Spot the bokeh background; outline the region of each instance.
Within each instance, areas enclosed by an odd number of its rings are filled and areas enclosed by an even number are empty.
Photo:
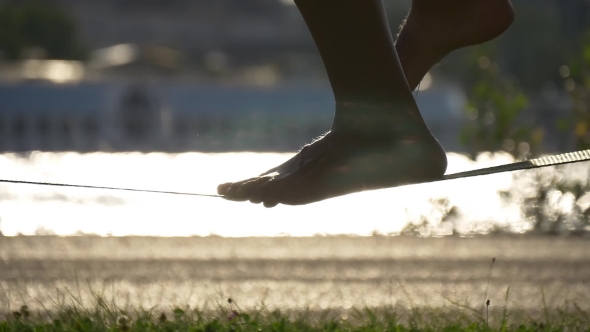
[[[427,305],[453,294],[478,302],[490,286],[486,278],[492,255],[508,261],[497,273],[498,287],[493,290],[501,299],[508,285],[520,285],[516,292],[524,308],[535,308],[542,286],[559,296],[587,293],[587,233],[590,229],[590,187],[588,163],[361,193],[300,207],[281,206],[268,210],[256,205],[226,202],[222,199],[5,184],[0,184],[0,282],[5,296],[0,299],[7,309],[19,305],[24,299],[51,298],[52,290],[73,288],[79,275],[94,280],[101,287],[110,282],[137,303],[154,303],[136,297],[165,288],[179,302],[192,290],[199,294],[185,301],[201,305],[206,297],[236,295],[252,306],[265,294],[280,306],[325,308],[391,304],[407,294],[399,281],[411,280],[412,299]],[[299,12],[291,0],[16,0],[0,0],[0,178],[214,194],[218,183],[254,176],[289,158],[299,147],[330,129],[334,101],[319,54]],[[514,0],[517,21],[500,37],[488,43],[455,51],[433,68],[414,93],[427,124],[448,151],[449,173],[506,163],[547,154],[590,148],[590,2],[583,0]],[[385,0],[388,16],[394,36],[411,5],[410,0]],[[465,242],[461,236],[495,235],[484,251],[478,242]],[[522,244],[508,234],[524,234],[541,237]],[[116,238],[112,236],[189,237],[185,239]],[[267,256],[290,248],[301,255]],[[301,266],[297,276],[287,273],[294,261]],[[443,248],[433,237],[446,237]],[[378,242],[375,252],[362,251]],[[417,254],[425,265],[414,266]],[[310,237],[301,242],[286,237]],[[424,243],[413,236],[432,238]],[[343,241],[329,236],[346,235]],[[276,241],[256,237],[277,237]]]
[[[11,1],[3,0],[1,4],[0,62],[2,125],[2,150],[22,152],[34,150],[91,152],[96,151],[292,151],[327,129],[333,112],[332,99],[325,72],[313,41],[297,9],[290,0],[200,1]],[[589,142],[584,94],[588,57],[588,5],[586,1],[515,0],[517,20],[506,33],[492,42],[454,52],[433,69],[421,85],[420,106],[432,129],[450,151],[470,152],[505,150],[516,155],[534,152],[561,151],[585,147]],[[385,2],[394,36],[409,9],[410,1],[393,0]]]

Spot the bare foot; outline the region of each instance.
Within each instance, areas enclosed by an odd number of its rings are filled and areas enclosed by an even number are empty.
[[[331,131],[321,138],[306,146],[292,158],[283,164],[264,173],[258,177],[234,183],[221,184],[218,188],[218,193],[231,200],[240,201],[250,200],[253,204],[263,202],[265,206],[272,207],[278,204],[297,205],[305,204],[360,191],[393,187],[406,184],[418,183],[441,178],[446,169],[446,156],[442,148],[423,124],[422,119],[407,111],[405,121],[399,121],[392,111],[383,106],[355,105],[338,105],[337,114],[349,113],[350,117],[337,116]],[[357,108],[363,108],[361,112]]]
[[[422,33],[422,37],[432,46],[445,49],[449,52],[462,47],[478,44],[488,41],[502,34],[512,23],[514,19],[514,11],[510,0],[447,0],[443,1],[429,0],[413,0],[412,9],[406,22],[407,28],[413,28]]]
[[[486,42],[502,34],[514,22],[514,10],[510,0],[413,0],[411,11],[400,33],[396,43],[396,47],[406,78],[411,89],[415,89],[429,69],[452,51],[464,47]]]

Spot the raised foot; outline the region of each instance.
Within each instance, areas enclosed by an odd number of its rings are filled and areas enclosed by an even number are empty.
[[[447,0],[443,1],[431,0],[412,0],[412,9],[406,23],[406,27],[412,36],[430,45],[430,47],[442,49],[448,52],[462,47],[479,44],[495,38],[503,33],[514,22],[514,10],[510,0]]]
[[[332,131],[305,147],[293,157],[281,165],[268,171],[257,177],[234,183],[226,183],[218,186],[218,193],[227,199],[237,201],[263,202],[266,207],[272,207],[278,204],[300,205],[361,191],[386,188],[441,179],[446,169],[447,159],[443,149],[433,137],[373,139],[360,138]]]

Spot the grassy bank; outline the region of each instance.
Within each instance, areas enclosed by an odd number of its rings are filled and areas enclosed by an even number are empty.
[[[413,307],[409,309],[391,307],[354,309],[345,312],[336,310],[286,312],[262,305],[260,309],[244,311],[231,299],[223,303],[217,303],[207,309],[195,309],[187,307],[138,309],[118,307],[114,301],[109,302],[98,296],[93,307],[87,308],[77,305],[75,299],[69,304],[58,304],[42,312],[31,312],[26,305],[15,311],[5,313],[0,319],[0,332],[25,331],[29,332],[48,331],[119,331],[126,332],[167,331],[174,332],[179,331],[212,332],[217,331],[242,332],[326,332],[349,331],[353,332],[386,331],[590,331],[590,315],[575,303],[565,303],[560,309],[550,309],[544,304],[539,305],[539,315],[533,315],[503,306],[483,305],[482,310],[454,303],[438,308]]]
[[[9,331],[215,331],[293,332],[304,331],[395,331],[424,330],[590,331],[590,249],[588,240],[581,237],[495,235],[466,238],[452,237],[438,238],[392,237],[230,238],[111,238],[9,237],[0,242],[0,332]],[[484,301],[490,298],[489,315]]]

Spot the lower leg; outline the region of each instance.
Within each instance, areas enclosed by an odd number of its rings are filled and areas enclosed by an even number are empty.
[[[302,15],[313,37],[323,61],[337,102],[374,102],[397,101],[400,97],[404,98],[409,90],[401,68],[389,28],[381,0],[294,0]]]
[[[413,134],[419,129],[424,136],[428,132],[413,99],[396,51],[381,0],[294,0],[298,7],[313,37],[323,61],[333,90],[337,105],[332,130],[340,128],[350,123],[355,127],[349,130],[360,131],[367,130],[368,134],[376,134],[376,130],[391,133],[401,126],[407,127],[411,124]],[[354,104],[371,105],[375,106],[368,109],[345,106]]]

